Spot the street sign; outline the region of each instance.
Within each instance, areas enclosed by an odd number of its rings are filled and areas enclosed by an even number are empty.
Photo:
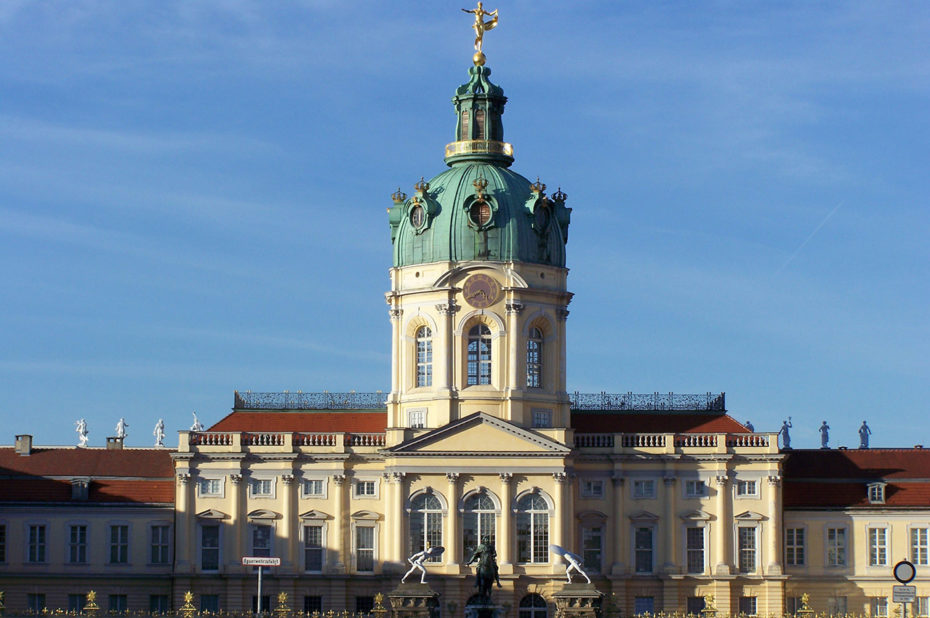
[[[280,566],[282,560],[278,557],[242,557],[242,565],[247,566]]]
[[[893,603],[913,603],[916,599],[916,586],[906,585],[896,585],[892,587],[893,597]]]
[[[902,560],[893,567],[893,575],[897,581],[903,584],[907,584],[915,578],[916,574],[916,570],[913,564],[907,560]]]

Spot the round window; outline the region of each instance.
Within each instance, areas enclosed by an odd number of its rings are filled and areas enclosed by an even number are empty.
[[[469,216],[473,223],[479,226],[485,226],[490,221],[492,213],[489,204],[482,200],[478,200],[470,207]]]
[[[424,210],[422,206],[416,205],[411,211],[410,218],[411,222],[414,227],[419,229],[424,224],[425,220],[425,215]]]

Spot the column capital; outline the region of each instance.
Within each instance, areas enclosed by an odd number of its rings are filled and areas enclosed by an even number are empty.
[[[188,472],[177,472],[177,481],[183,485],[188,485],[191,479],[191,474]]]
[[[230,481],[231,481],[233,485],[238,485],[242,482],[243,478],[243,474],[234,473],[229,475]]]
[[[337,474],[332,476],[333,481],[337,486],[341,486],[347,481],[347,476],[343,474]]]
[[[296,478],[294,474],[284,474],[281,478],[284,485],[289,486],[293,484]]]
[[[460,473],[456,472],[447,472],[445,475],[447,479],[450,484],[456,484],[460,476]]]
[[[569,482],[569,476],[566,472],[562,471],[563,472],[556,472],[552,473],[553,478],[557,483],[562,484]]]
[[[499,475],[502,483],[506,485],[512,483],[513,474],[509,472],[500,472]]]
[[[437,312],[444,316],[453,315],[461,308],[453,299],[451,302],[445,303],[436,304],[435,308]]]
[[[389,313],[391,321],[396,321],[400,319],[403,313],[403,310],[398,308],[389,308]]]
[[[767,475],[767,481],[770,486],[777,486],[781,485],[782,479],[781,475]]]
[[[400,483],[404,480],[405,473],[401,472],[385,472],[383,475],[384,480],[389,483]]]
[[[666,487],[669,487],[674,486],[678,478],[672,477],[667,476],[663,478],[663,481]]]
[[[718,486],[725,486],[730,481],[728,474],[717,474],[715,477],[715,481]]]
[[[569,315],[570,311],[565,307],[561,307],[556,310],[556,316],[559,321],[566,321]]]
[[[510,301],[505,304],[507,314],[514,314],[519,315],[523,311],[525,307],[524,303],[517,301]]]
[[[625,476],[624,478],[620,472],[614,472],[611,477],[611,481],[614,486],[623,486],[625,483]]]

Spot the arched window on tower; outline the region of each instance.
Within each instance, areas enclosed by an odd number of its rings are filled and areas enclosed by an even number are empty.
[[[547,605],[544,599],[539,594],[528,594],[522,598],[519,604],[519,618],[547,618]]]
[[[485,117],[485,111],[481,109],[475,110],[475,116],[476,132],[475,139],[479,140],[483,140],[487,139],[485,130],[486,126]]]
[[[516,522],[517,532],[517,553],[518,561],[524,563],[548,563],[549,543],[549,508],[545,499],[537,493],[532,493],[524,496],[518,501]]]
[[[421,326],[416,333],[416,387],[432,386],[432,336],[431,329],[426,326]]]
[[[483,324],[477,324],[470,329],[468,337],[467,360],[467,385],[491,385],[492,344],[490,328]]]
[[[543,358],[542,354],[543,344],[543,332],[538,328],[534,327],[529,330],[527,342],[526,368],[527,384],[527,388],[542,388],[542,383],[541,379],[543,364]]]
[[[411,500],[409,523],[410,524],[409,535],[410,542],[409,555],[412,555],[429,547],[442,546],[442,505],[439,499],[431,493],[422,493]],[[441,562],[440,556],[429,557],[428,562]]]
[[[469,111],[463,110],[461,118],[461,140],[471,140],[470,129],[470,118]]]
[[[492,543],[496,543],[496,507],[490,496],[483,490],[468,497],[465,501],[463,507],[463,555],[470,557],[472,553],[485,538],[489,538]]]

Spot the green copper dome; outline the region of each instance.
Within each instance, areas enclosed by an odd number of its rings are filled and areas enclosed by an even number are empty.
[[[506,101],[502,89],[489,81],[490,69],[482,65],[469,68],[469,81],[457,89],[453,100],[457,116],[455,141],[446,146],[445,162],[452,168],[426,182],[422,180],[415,185],[415,195],[409,198],[399,191],[392,196],[395,204],[388,210],[394,248],[394,267],[442,261],[517,261],[565,267],[565,253],[571,209],[565,206],[566,195],[559,190],[550,198],[545,195],[545,185],[534,183],[508,168],[513,161],[512,147],[503,141],[502,115]]]

